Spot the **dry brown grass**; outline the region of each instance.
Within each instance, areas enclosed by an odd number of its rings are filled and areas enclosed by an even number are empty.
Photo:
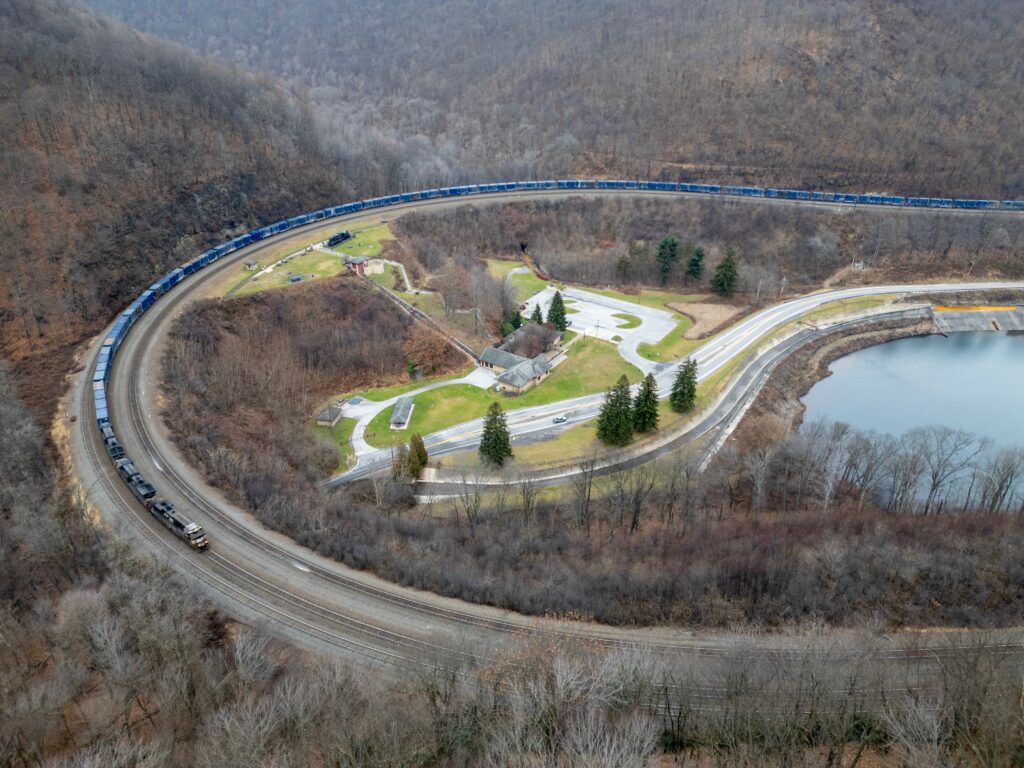
[[[732,322],[749,311],[747,307],[718,303],[702,302],[693,303],[668,303],[668,308],[685,315],[693,319],[693,324],[684,334],[684,339],[699,339],[704,338]]]

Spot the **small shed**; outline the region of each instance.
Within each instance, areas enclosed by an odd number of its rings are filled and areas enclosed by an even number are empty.
[[[346,262],[358,275],[365,275],[366,271],[366,265],[370,258],[363,256],[354,256],[352,257],[346,257]]]
[[[407,428],[411,419],[414,406],[412,399],[408,397],[401,397],[395,403],[390,420],[390,430],[402,430]]]
[[[338,401],[338,402],[327,406],[316,415],[316,423],[318,426],[331,427],[335,426],[342,416],[343,411],[344,401]]]

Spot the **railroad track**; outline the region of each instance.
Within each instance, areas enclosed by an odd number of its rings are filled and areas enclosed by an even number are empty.
[[[137,325],[115,363],[116,423],[122,432],[130,454],[174,501],[183,500],[195,509],[195,518],[214,533],[209,554],[195,554],[171,536],[125,490],[101,450],[91,416],[91,394],[84,381],[76,399],[79,409],[77,456],[86,460],[96,482],[88,490],[109,518],[124,521],[147,549],[168,560],[185,576],[240,613],[285,630],[312,647],[359,657],[367,662],[404,672],[439,663],[456,667],[485,661],[489,649],[520,637],[541,637],[557,642],[584,642],[596,648],[653,654],[665,663],[722,662],[738,651],[761,654],[780,663],[798,663],[813,658],[836,663],[852,663],[864,657],[861,651],[844,652],[762,639],[763,649],[750,649],[751,637],[667,639],[664,631],[627,630],[503,615],[481,606],[454,607],[447,601],[369,579],[340,565],[329,564],[298,545],[277,540],[243,512],[225,507],[210,488],[188,481],[162,438],[146,388],[145,372],[154,365],[152,343],[160,340],[161,330],[191,299],[191,291],[175,290],[163,298]],[[1022,644],[1015,638],[981,645],[949,643],[941,647],[881,647],[872,653],[872,659],[910,669],[923,665],[930,668],[941,656],[968,648],[1003,657],[1021,656]],[[261,242],[223,260],[193,280],[197,287],[262,249],[339,227],[337,219],[323,221]],[[729,693],[722,685],[673,686],[672,691],[713,704]],[[522,199],[523,193],[475,199],[425,201],[397,207],[403,209]],[[657,192],[558,191],[526,195],[542,197],[612,194],[665,195]],[[367,606],[378,607],[389,616],[367,618]],[[479,637],[484,637],[484,653],[466,649]],[[380,217],[381,211],[352,215],[348,221]],[[885,690],[896,693],[909,687],[899,684]],[[758,201],[762,203],[793,204],[787,201]],[[107,496],[97,499],[97,487]]]

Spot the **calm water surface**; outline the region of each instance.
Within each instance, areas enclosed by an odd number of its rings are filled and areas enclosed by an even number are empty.
[[[814,385],[803,400],[807,408],[805,420],[824,419],[845,422],[858,429],[900,434],[914,427],[936,424],[961,429],[992,438],[999,446],[1024,445],[1024,334],[981,332],[906,338],[870,347],[835,361],[830,365],[833,375]]]

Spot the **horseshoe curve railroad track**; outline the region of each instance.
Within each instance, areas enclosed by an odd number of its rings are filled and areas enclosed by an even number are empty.
[[[115,532],[122,533],[201,589],[227,612],[245,622],[260,623],[306,647],[400,673],[430,665],[457,666],[485,659],[490,651],[529,636],[653,654],[665,663],[703,670],[698,676],[703,682],[684,686],[688,695],[711,704],[727,694],[713,670],[737,653],[762,653],[780,663],[818,658],[834,663],[861,658],[864,636],[836,631],[821,639],[686,631],[668,628],[625,628],[530,617],[401,587],[327,559],[264,527],[202,480],[163,434],[159,414],[158,366],[169,325],[188,305],[217,291],[212,290],[238,262],[290,242],[297,244],[348,225],[391,217],[408,211],[521,200],[620,195],[665,197],[664,191],[544,190],[465,198],[426,200],[319,221],[266,239],[224,257],[160,299],[137,322],[123,343],[110,373],[110,413],[124,447],[141,473],[163,494],[205,528],[212,544],[208,553],[196,553],[166,531],[128,492],[105,455],[95,424],[90,373],[100,340],[88,351],[89,366],[73,378],[68,410],[78,417],[71,431],[71,459],[89,500]],[[916,635],[894,641],[876,638],[871,656],[881,662],[916,668],[959,646],[956,640],[923,644]],[[1016,657],[1024,652],[1024,644],[1018,632],[1008,631],[985,641],[983,648],[993,654]],[[760,199],[734,199],[735,204],[833,205]],[[970,216],[973,211],[945,211]]]

